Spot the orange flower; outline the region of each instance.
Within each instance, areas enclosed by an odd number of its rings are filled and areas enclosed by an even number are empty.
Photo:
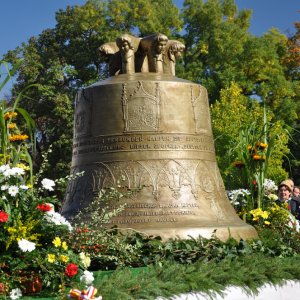
[[[23,135],[21,134],[15,134],[17,135],[13,135],[9,136],[9,140],[12,141],[23,141],[29,138],[28,135],[24,134]]]
[[[252,155],[253,160],[258,161],[265,161],[266,157],[263,155],[254,154],[253,157]]]
[[[255,146],[259,149],[262,150],[263,150],[267,149],[268,145],[267,143],[257,142]]]
[[[15,112],[7,112],[6,114],[5,112],[4,119],[7,120],[17,116],[18,114]]]
[[[251,146],[252,145],[248,145],[247,148],[250,154],[252,154],[256,153],[256,148]]]
[[[16,123],[10,123],[8,126],[9,129],[14,129],[16,127]]]

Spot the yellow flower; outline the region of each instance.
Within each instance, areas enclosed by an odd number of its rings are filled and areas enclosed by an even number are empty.
[[[261,217],[265,219],[267,219],[269,215],[268,211],[264,211],[261,213]]]
[[[61,239],[59,237],[55,237],[55,239],[51,242],[53,243],[55,247],[60,247],[61,245]]]
[[[251,210],[250,212],[253,216],[260,215],[262,211],[261,208],[256,208],[258,209]]]
[[[12,141],[23,141],[29,138],[28,135],[24,134],[17,134],[9,136],[9,140]]]
[[[60,260],[65,263],[68,262],[69,258],[68,256],[64,255],[60,255]]]
[[[65,251],[68,250],[68,246],[67,246],[66,242],[62,242],[61,246]]]
[[[48,254],[47,258],[49,263],[54,263],[56,259],[56,258],[55,254]]]
[[[20,163],[15,166],[17,167],[27,171],[30,170],[30,167],[22,163]]]
[[[14,129],[16,127],[16,123],[10,123],[8,126],[9,129]]]
[[[12,227],[8,227],[7,231],[8,231],[9,234],[13,234],[17,232],[17,229],[16,229]]]
[[[264,221],[264,224],[269,225],[270,225],[270,222],[268,221]]]

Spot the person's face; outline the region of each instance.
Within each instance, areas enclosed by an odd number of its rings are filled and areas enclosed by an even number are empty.
[[[300,189],[296,187],[295,187],[293,191],[293,193],[295,197],[299,197],[300,195]]]
[[[291,194],[291,193],[287,187],[283,185],[283,186],[280,187],[278,193],[279,198],[284,201],[289,199]]]
[[[166,45],[166,41],[159,41],[156,46],[156,50],[158,54],[161,54],[165,49]]]

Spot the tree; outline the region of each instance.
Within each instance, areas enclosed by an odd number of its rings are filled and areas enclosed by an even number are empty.
[[[300,83],[299,85],[300,77],[300,22],[295,22],[295,27],[296,31],[287,41],[287,50],[284,55],[282,63],[285,68],[285,73],[287,78],[291,81],[294,86],[296,96],[293,104],[294,110],[297,115],[297,117],[293,126],[295,128],[291,142],[289,144],[289,148],[291,149],[292,157],[290,161],[290,164],[286,164],[288,169],[292,168],[291,169],[291,175],[297,185],[300,185],[300,152],[299,148],[300,134]]]
[[[277,30],[273,29],[261,37],[252,36],[248,31],[250,23],[251,12],[247,10],[239,11],[233,0],[209,0],[205,2],[194,0],[185,0],[183,13],[186,31],[184,38],[187,46],[182,76],[186,78],[204,85],[208,90],[211,103],[220,98],[220,91],[228,87],[232,81],[237,83],[242,89],[244,96],[262,98],[280,119],[291,125],[297,117],[294,104],[298,89],[286,75],[282,61],[287,50],[287,36],[280,34]]]
[[[212,102],[219,97],[219,93],[221,89],[229,85],[229,83],[242,75],[238,67],[240,55],[244,52],[244,45],[249,35],[248,30],[250,25],[249,21],[251,16],[250,11],[243,11],[237,14],[237,7],[232,0],[225,1],[209,0],[205,2],[201,0],[185,0],[184,5],[183,14],[185,22],[185,30],[184,39],[186,43],[186,53],[184,63],[185,67],[183,77],[202,84],[207,88]]]
[[[73,104],[76,92],[80,89],[106,77],[107,73],[103,66],[106,58],[99,56],[98,49],[102,44],[113,40],[123,32],[127,32],[144,35],[158,31],[168,34],[172,37],[181,27],[182,21],[179,16],[179,10],[170,0],[156,1],[148,1],[144,0],[116,1],[92,0],[81,6],[69,6],[64,10],[59,10],[56,14],[56,24],[55,28],[45,30],[37,37],[33,37],[16,49],[7,53],[5,59],[13,64],[21,57],[23,62],[17,77],[17,83],[14,87],[13,95],[29,84],[37,84],[39,88],[27,92],[19,105],[28,110],[36,121],[38,130],[38,149],[42,152],[46,151],[52,144],[52,151],[49,155],[49,162],[50,166],[47,176],[62,176],[69,173],[69,165],[71,158],[72,142]],[[34,162],[39,166],[40,162],[37,157]]]

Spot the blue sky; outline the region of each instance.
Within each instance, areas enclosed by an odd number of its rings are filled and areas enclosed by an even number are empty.
[[[31,36],[38,35],[44,29],[55,26],[55,12],[59,9],[65,9],[67,5],[85,4],[85,0],[1,0],[0,31],[1,40],[0,47],[0,58],[8,49],[13,49],[22,43],[27,41]],[[293,33],[293,22],[300,19],[300,4],[299,0],[236,0],[239,9],[248,8],[253,10],[253,16],[251,22],[250,32],[256,35],[261,35],[272,27],[278,28],[282,33],[286,33],[288,29]],[[184,0],[175,0],[174,2],[180,6]]]
[[[1,0],[0,25],[0,35],[1,39],[0,46],[0,59],[8,50],[13,49],[22,43],[27,41],[32,36],[36,36],[47,28],[53,28],[55,25],[55,12],[59,9],[64,9],[69,5],[81,5],[85,3],[85,0]],[[294,27],[293,23],[300,20],[300,4],[299,0],[235,0],[239,9],[253,9],[253,14],[251,22],[250,32],[258,37],[273,27],[278,28],[282,33],[286,34],[294,32]],[[174,0],[175,5],[182,6],[183,0]]]

